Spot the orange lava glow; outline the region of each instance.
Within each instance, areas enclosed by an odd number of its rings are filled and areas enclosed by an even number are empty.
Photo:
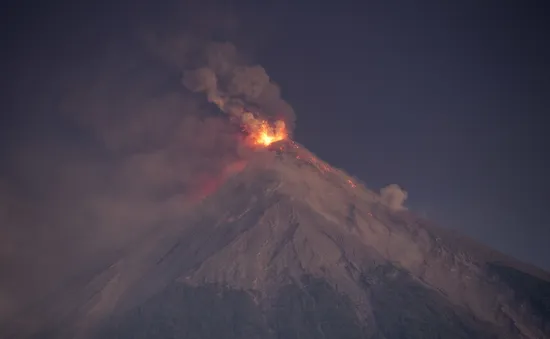
[[[283,140],[288,138],[288,133],[285,126],[283,121],[277,121],[275,125],[271,125],[266,121],[260,121],[252,128],[247,128],[250,133],[250,138],[254,145],[266,147],[277,141]]]
[[[196,178],[196,186],[189,195],[189,201],[192,203],[196,203],[201,201],[208,196],[216,192],[226,181],[230,177],[239,173],[245,169],[247,162],[242,160],[228,164],[221,172],[215,173],[203,173]]]

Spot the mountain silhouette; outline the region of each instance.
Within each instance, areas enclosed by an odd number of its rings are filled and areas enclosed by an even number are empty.
[[[45,313],[41,323],[25,332],[15,325],[5,337],[76,338],[354,338],[550,338],[550,274],[520,262],[447,229],[440,228],[403,207],[384,200],[382,196],[340,170],[333,168],[296,143],[284,141],[252,155],[243,170],[228,177],[217,190],[204,198],[185,220],[156,226],[145,236],[89,272],[69,282],[56,294],[25,311]]]

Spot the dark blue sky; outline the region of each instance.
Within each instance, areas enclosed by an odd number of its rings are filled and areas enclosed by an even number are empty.
[[[513,256],[550,269],[550,227],[546,209],[546,194],[549,190],[545,120],[550,106],[550,80],[547,11],[525,2],[509,1],[462,1],[449,4],[439,1],[364,1],[352,6],[316,5],[312,3],[242,6],[235,9],[242,22],[250,22],[247,36],[237,38],[280,86],[284,97],[295,109],[297,116],[296,140],[327,161],[346,170],[376,189],[391,183],[397,183],[409,191],[409,207],[447,227],[453,227]],[[82,45],[94,46],[101,34],[116,35],[126,28],[117,18],[125,4],[99,6],[19,1],[4,22],[5,43],[11,50],[5,63],[6,69],[24,64],[18,57],[41,45],[42,58],[55,64],[70,62],[71,56],[58,53],[79,33]],[[5,113],[2,120],[5,145],[22,133],[21,116]],[[10,87],[13,80],[8,77],[3,86]],[[79,51],[93,52],[93,46]],[[155,12],[157,4],[146,7]],[[159,9],[160,19],[167,12]]]

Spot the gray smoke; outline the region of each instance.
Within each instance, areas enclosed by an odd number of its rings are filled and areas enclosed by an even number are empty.
[[[390,184],[380,190],[381,202],[387,206],[393,209],[406,209],[403,205],[409,194],[404,190],[397,184]]]
[[[279,120],[284,120],[287,126],[293,126],[295,118],[294,112],[291,106],[281,98],[279,86],[273,83],[264,68],[258,65],[245,65],[238,56],[235,46],[230,43],[211,43],[204,49],[199,68],[184,71],[183,80],[184,85],[191,91],[205,93],[209,101],[216,104],[223,111],[239,119],[243,113],[257,107],[257,113],[262,116]]]
[[[138,28],[124,21],[131,8],[114,15],[116,24],[74,28],[79,34],[63,31],[67,36],[60,37],[48,30],[36,31],[37,38],[29,40],[19,51],[13,51],[12,69],[4,78],[10,85],[10,107],[3,112],[18,118],[0,134],[14,136],[0,146],[0,274],[0,328],[15,314],[61,286],[63,282],[98,269],[113,255],[152,228],[169,223],[181,223],[181,218],[203,198],[221,184],[227,175],[239,169],[246,157],[240,143],[241,131],[229,118],[194,92],[205,92],[211,98],[221,97],[228,112],[252,103],[266,115],[281,116],[288,122],[294,120],[292,110],[280,97],[279,91],[260,66],[245,66],[234,45],[227,43],[212,43],[209,32],[219,29],[219,20],[200,20],[200,14],[193,13],[194,20],[183,20],[185,24],[165,25],[163,15],[160,25],[141,26],[145,19],[137,18]],[[126,24],[132,28],[128,32],[109,30]],[[41,317],[35,319],[21,318],[23,328]],[[91,20],[82,20],[83,25],[89,25]],[[83,18],[88,18],[89,12],[83,11]]]

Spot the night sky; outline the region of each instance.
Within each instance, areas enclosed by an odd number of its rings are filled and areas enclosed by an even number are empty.
[[[505,1],[455,1],[453,5],[443,1],[364,1],[348,7],[341,2],[335,7],[310,3],[267,6],[234,6],[227,12],[236,28],[230,32],[221,31],[216,34],[229,36],[253,61],[263,66],[297,114],[294,139],[331,164],[344,169],[374,189],[396,182],[409,192],[408,207],[444,226],[454,228],[514,257],[550,269],[550,228],[547,210],[548,173],[545,119],[550,106],[550,48],[548,42],[548,13],[531,2]],[[6,47],[2,85],[4,90],[2,121],[1,174],[8,180],[15,170],[8,164],[23,144],[62,134],[65,143],[85,143],[80,132],[66,125],[50,104],[55,94],[48,84],[58,83],[54,70],[86,60],[90,63],[98,62],[109,49],[102,44],[131,34],[138,35],[141,20],[166,21],[167,31],[179,21],[173,3],[160,5],[131,2],[100,3],[19,1],[3,11],[3,43]],[[28,102],[42,109],[27,109]],[[212,5],[219,12],[226,11]]]

